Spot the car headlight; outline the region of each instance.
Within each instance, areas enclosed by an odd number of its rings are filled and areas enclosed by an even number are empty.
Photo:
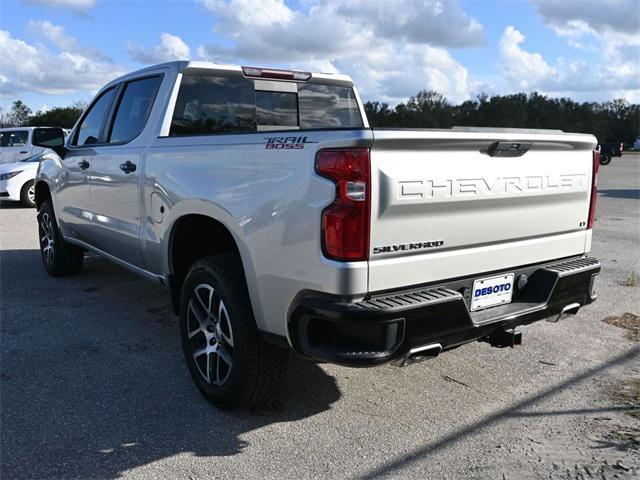
[[[16,176],[21,173],[23,172],[21,171],[15,171],[7,173],[1,174],[0,175],[0,180],[7,180]]]

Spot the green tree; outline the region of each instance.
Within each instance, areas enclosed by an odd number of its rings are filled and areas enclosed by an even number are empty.
[[[13,102],[10,114],[10,123],[15,126],[23,126],[27,124],[32,113],[31,109],[27,106],[20,100]]]
[[[602,103],[587,102],[579,103],[567,98],[551,98],[536,92],[528,94],[522,93],[491,97],[481,93],[476,99],[466,101],[459,105],[451,105],[443,95],[433,91],[422,91],[410,99],[391,108],[386,103],[366,102],[365,107],[371,127],[428,128],[448,128],[452,126],[558,129],[568,132],[591,133],[601,142],[623,142],[630,146],[640,133],[640,106],[620,99]]]
[[[38,113],[30,117],[28,124],[32,126],[48,126],[66,128],[71,128],[75,123],[81,114],[83,109],[78,106],[74,106],[70,107],[57,107],[47,111]]]

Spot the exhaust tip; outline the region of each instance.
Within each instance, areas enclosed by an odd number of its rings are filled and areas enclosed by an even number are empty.
[[[437,357],[442,352],[442,345],[439,343],[412,348],[405,356],[394,362],[394,365],[402,367],[423,361],[428,359]]]
[[[574,303],[566,305],[561,311],[556,318],[552,317],[546,321],[555,323],[565,318],[570,315],[574,315],[577,314],[581,306],[581,303]]]

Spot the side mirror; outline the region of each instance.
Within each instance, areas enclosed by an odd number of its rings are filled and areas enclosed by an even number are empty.
[[[32,145],[52,149],[62,157],[64,157],[66,150],[64,146],[65,142],[65,134],[63,128],[36,128],[33,134]]]

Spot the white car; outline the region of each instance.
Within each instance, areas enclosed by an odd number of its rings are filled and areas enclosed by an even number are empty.
[[[36,175],[39,163],[43,152],[40,152],[25,159],[17,162],[9,163],[0,165],[0,200],[15,201],[20,201],[24,206],[31,207],[35,207],[35,200],[34,179]]]
[[[35,154],[42,152],[43,148],[34,146],[35,143],[40,143],[47,138],[51,131],[51,127],[13,127],[9,128],[4,128],[0,129],[0,164],[11,163],[20,161],[30,157]]]

